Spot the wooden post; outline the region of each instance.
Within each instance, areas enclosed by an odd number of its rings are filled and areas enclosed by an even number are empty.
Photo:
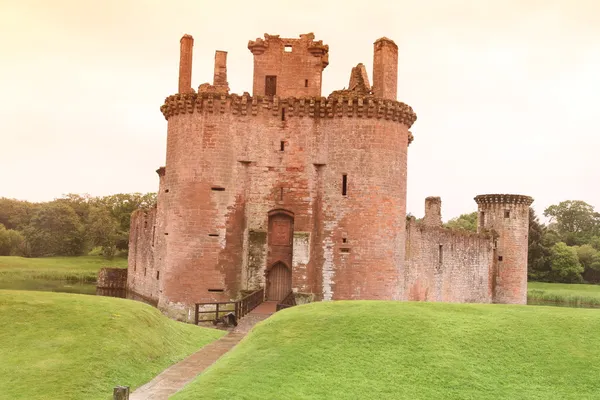
[[[195,304],[195,325],[198,325],[199,321],[199,304]]]
[[[216,303],[216,315],[215,320],[218,320],[219,318],[219,303]]]
[[[129,386],[118,386],[114,388],[113,395],[113,400],[129,400]]]

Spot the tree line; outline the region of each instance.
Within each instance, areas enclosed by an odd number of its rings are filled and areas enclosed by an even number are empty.
[[[583,201],[575,200],[569,200],[550,206],[544,210],[544,216],[548,218],[548,224],[541,223],[533,208],[529,208],[528,261],[528,279],[535,281],[573,283],[600,283],[600,213],[596,212],[593,206]],[[477,232],[477,211],[469,214],[464,214],[447,222],[445,226],[451,228]]]
[[[75,256],[87,254],[94,248],[98,248],[101,254],[107,259],[111,259],[118,253],[125,255],[128,250],[130,219],[132,212],[140,208],[152,208],[156,202],[156,193],[133,193],[95,197],[88,195],[69,194],[49,202],[31,202],[7,198],[0,198],[0,255],[16,255],[28,257],[59,256]]]

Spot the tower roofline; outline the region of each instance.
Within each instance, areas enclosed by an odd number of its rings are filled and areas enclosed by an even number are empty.
[[[484,195],[479,195],[474,198],[477,204],[481,205],[482,204],[523,204],[528,206],[532,204],[534,200],[532,197],[524,195],[512,194],[486,194]]]

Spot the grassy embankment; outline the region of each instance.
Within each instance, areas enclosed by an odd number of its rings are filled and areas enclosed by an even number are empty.
[[[15,289],[52,290],[61,285],[60,291],[69,291],[63,287],[65,282],[72,283],[74,292],[80,292],[86,285],[90,286],[90,294],[96,290],[90,285],[96,282],[98,271],[103,267],[114,267],[127,268],[127,258],[117,257],[110,261],[98,256],[61,257],[29,258],[1,256],[0,261],[0,289]]]
[[[528,282],[528,304],[535,304],[554,305],[574,307],[600,308],[600,285],[578,284],[562,284],[554,283]]]
[[[0,294],[0,389],[0,399],[14,400],[61,399],[67,400],[76,399],[111,399],[113,387],[119,385],[129,385],[133,388],[141,386],[167,367],[223,335],[222,331],[197,327],[193,325],[176,322],[165,317],[156,309],[143,303],[115,298],[44,292],[2,290]]]
[[[348,302],[314,303],[283,310],[257,326],[243,341],[181,392],[173,396],[174,400],[197,399],[434,399],[475,399],[482,400],[513,399],[566,400],[598,399],[600,391],[600,311],[587,309],[494,305],[354,301]]]

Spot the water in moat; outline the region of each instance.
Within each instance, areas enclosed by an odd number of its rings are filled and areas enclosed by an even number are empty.
[[[26,290],[70,293],[90,295],[94,295],[114,297],[130,299],[144,302],[151,305],[156,306],[156,303],[147,300],[132,292],[122,289],[107,289],[97,288],[96,283],[53,280],[35,279],[22,280],[6,282],[0,281],[0,290]]]

